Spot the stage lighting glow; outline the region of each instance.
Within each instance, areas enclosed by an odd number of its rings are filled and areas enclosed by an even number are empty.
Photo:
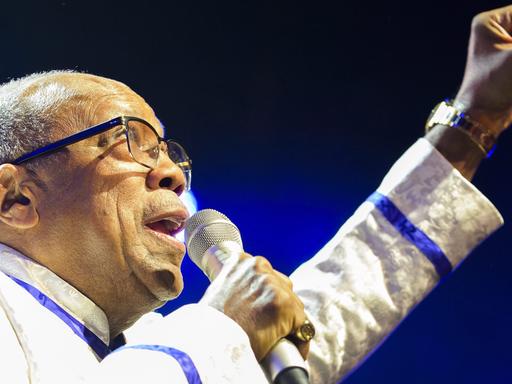
[[[198,208],[197,203],[197,201],[192,191],[187,191],[189,192],[186,192],[180,196],[181,201],[184,203],[190,215],[192,215],[197,212]],[[176,237],[178,240],[184,242],[184,231],[181,231]]]

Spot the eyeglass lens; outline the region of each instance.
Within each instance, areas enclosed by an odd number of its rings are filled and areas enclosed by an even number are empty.
[[[134,120],[127,121],[128,143],[129,149],[135,161],[154,169],[158,165],[158,161],[160,150],[160,145],[158,137],[152,128],[143,122]],[[191,162],[186,152],[182,146],[176,142],[169,140],[166,141],[167,147],[167,152],[170,158],[175,164],[181,168],[185,175],[187,183],[186,189],[190,190],[191,174]]]

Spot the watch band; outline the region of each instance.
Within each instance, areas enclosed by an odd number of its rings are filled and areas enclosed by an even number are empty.
[[[480,123],[474,120],[464,112],[464,107],[461,105],[455,105],[453,102],[445,100],[438,104],[432,111],[426,123],[426,132],[428,133],[434,126],[439,124],[459,129],[468,135],[471,139],[479,148],[483,152],[486,157],[489,157],[492,153],[496,143],[496,137]]]

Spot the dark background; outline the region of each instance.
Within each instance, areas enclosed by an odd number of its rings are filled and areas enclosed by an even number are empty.
[[[71,68],[121,80],[143,95],[177,139],[184,143],[194,160],[194,192],[201,208],[213,207],[227,214],[242,230],[246,251],[267,256],[278,269],[288,273],[318,250],[373,190],[395,159],[422,134],[424,122],[431,108],[440,100],[454,95],[462,78],[471,17],[478,12],[507,4],[499,1],[363,2],[359,1],[307,2],[294,1],[254,2],[139,1],[111,2],[67,0],[2,2],[0,81],[42,70]],[[421,304],[375,354],[344,382],[348,383],[512,383],[510,347],[512,343],[511,274],[510,231],[509,223],[473,253],[465,263]],[[512,134],[503,135],[496,154],[482,166],[474,182],[497,205],[506,220],[512,219],[509,182]],[[186,287],[182,298],[168,305],[167,310],[199,298],[208,282],[187,260],[184,264]]]

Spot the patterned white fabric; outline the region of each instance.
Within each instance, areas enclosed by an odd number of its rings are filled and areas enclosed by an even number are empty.
[[[310,363],[312,383],[336,383],[353,368],[386,337],[418,302],[437,284],[439,277],[429,260],[412,244],[405,240],[372,203],[365,202],[321,251],[291,275],[296,291],[305,303],[308,315],[318,330],[311,347]],[[155,351],[126,349],[112,354],[100,362],[86,343],[74,334],[64,322],[42,306],[21,287],[4,274],[0,273],[0,360],[5,363],[0,371],[0,382],[19,383],[39,383],[164,382],[187,383],[179,364],[169,356]],[[502,218],[490,202],[457,172],[426,140],[420,139],[393,167],[377,191],[389,197],[411,222],[437,243],[455,267],[477,244],[502,224]],[[146,315],[126,334],[129,343],[165,345],[182,350],[191,356],[204,383],[266,383],[265,379],[250,349],[247,336],[232,320],[211,308],[197,304],[186,306],[163,318],[155,314]],[[104,341],[108,343],[108,324],[104,313],[83,295],[51,272],[6,246],[0,246],[0,270],[34,286],[58,303]]]
[[[42,306],[21,287],[4,274],[0,272],[0,305],[5,313],[8,320],[7,325],[2,323],[2,329],[9,332],[0,335],[0,353],[2,364],[0,372],[0,382],[11,383],[73,383],[85,380],[86,375],[97,367],[98,361],[95,355],[84,341],[76,336],[64,322]],[[23,268],[27,267],[27,273],[25,277],[28,282],[35,282],[30,278],[32,266],[38,269],[42,267],[34,263],[28,262],[18,254],[3,246],[0,259],[1,269],[6,265],[12,266],[11,262],[17,259],[22,261],[17,265]],[[64,282],[55,275],[48,271],[45,289],[59,286]],[[79,310],[80,302],[84,303],[84,318],[78,320],[88,319],[87,308],[90,301],[81,295],[75,297],[75,309]],[[13,373],[12,366],[24,367],[23,372],[19,369]],[[10,366],[10,370],[3,370],[4,366]],[[95,311],[101,311],[96,306]],[[13,378],[18,376],[17,381]],[[36,273],[35,276],[42,277]]]
[[[126,333],[128,344],[137,345],[166,345],[188,353],[199,372],[203,383],[221,384],[240,383],[268,383],[251,349],[248,337],[236,323],[217,310],[202,304],[192,304],[180,308],[170,315],[163,317],[153,315],[143,320],[143,324],[137,324]],[[172,378],[172,383],[188,383],[182,379],[182,369],[169,357],[160,352],[141,350],[125,350],[113,353],[103,360],[98,376],[91,384],[98,382],[108,384],[112,382],[111,378],[118,377],[122,371],[123,383],[137,384],[141,382],[162,383]],[[171,370],[180,372],[172,374]]]
[[[318,333],[311,346],[310,364],[313,383],[335,383],[361,362],[437,284],[439,277],[430,261],[412,244],[405,240],[371,203],[365,202],[341,228],[331,241],[313,258],[301,266],[291,276],[296,291],[304,302],[308,315],[314,322]],[[394,164],[377,191],[389,197],[414,225],[424,231],[440,247],[455,267],[480,242],[503,223],[503,219],[491,203],[448,162],[427,140],[421,139]]]

